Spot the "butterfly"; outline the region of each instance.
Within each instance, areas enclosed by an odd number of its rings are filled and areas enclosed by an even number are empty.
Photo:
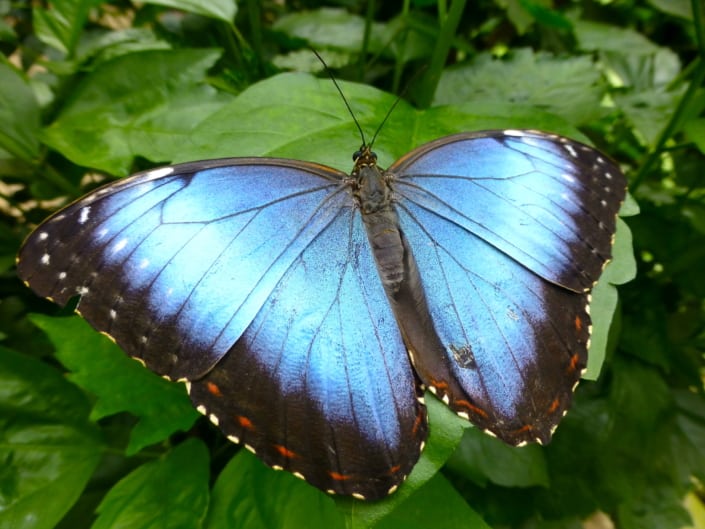
[[[162,376],[186,383],[192,403],[232,440],[248,448],[274,469],[286,469],[324,491],[375,501],[396,490],[417,462],[429,431],[423,390],[428,389],[460,416],[509,444],[546,443],[571,404],[573,391],[586,365],[590,332],[589,293],[610,258],[617,214],[626,192],[626,181],[616,164],[589,146],[557,135],[532,130],[494,130],[449,135],[416,148],[382,171],[369,144],[355,153],[351,175],[313,162],[275,158],[229,158],[179,164],[143,172],[97,189],[48,218],[27,238],[18,255],[18,275],[36,293],[62,305],[79,295],[77,311],[95,328],[113,338],[131,356]]]

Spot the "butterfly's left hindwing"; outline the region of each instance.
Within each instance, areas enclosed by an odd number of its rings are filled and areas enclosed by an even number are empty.
[[[292,261],[349,200],[339,180],[345,175],[304,162],[274,159],[226,159],[168,167],[140,174],[102,188],[53,215],[28,237],[18,256],[18,275],[36,292],[63,305],[80,294],[78,309],[83,317],[97,329],[113,337],[128,354],[141,359],[157,373],[174,378],[195,379],[209,370],[244,332]]]

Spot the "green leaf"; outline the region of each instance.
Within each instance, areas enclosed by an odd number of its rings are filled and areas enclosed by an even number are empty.
[[[495,2],[497,3],[506,10],[507,18],[516,29],[519,34],[525,34],[534,23],[534,17],[529,13],[520,0],[500,0]]]
[[[184,50],[177,50],[140,52],[122,56],[101,65],[76,88],[72,98],[64,107],[57,120],[44,131],[44,139],[49,145],[77,164],[100,169],[113,174],[128,174],[134,156],[142,156],[155,161],[165,161],[188,143],[192,129],[207,116],[217,111],[231,97],[203,84],[208,70],[220,56],[217,50]]]
[[[673,475],[681,482],[689,482],[693,476],[701,482],[705,482],[705,452],[702,448],[705,444],[705,398],[700,394],[687,390],[677,390],[674,395],[677,408],[673,426],[674,435],[669,438],[670,445],[666,460],[673,463]]]
[[[206,529],[227,529],[238,527],[252,529],[277,527],[295,529],[300,527],[329,529],[344,528],[343,517],[337,512],[333,499],[288,473],[273,471],[246,450],[241,450],[225,467],[219,475],[212,492],[211,504],[205,525]]]
[[[365,20],[361,17],[350,13],[343,9],[333,8],[321,8],[321,9],[284,15],[273,24],[273,29],[304,40],[317,49],[327,47],[359,54],[365,29]],[[384,26],[378,23],[372,23],[369,51],[380,51],[386,42]]]
[[[670,484],[656,484],[651,487],[646,488],[644,494],[634,501],[621,504],[617,513],[620,528],[627,529],[652,529],[677,528],[689,526],[691,522],[690,516],[681,503],[683,499]]]
[[[330,81],[301,74],[282,74],[257,83],[243,92],[234,100],[195,128],[188,143],[176,155],[176,161],[234,156],[281,156],[324,163],[348,172],[352,168],[351,155],[360,143],[360,137],[339,95]],[[378,121],[381,109],[388,109],[394,100],[393,96],[363,85],[340,83],[350,100],[354,111],[359,114],[362,126],[369,131]]]
[[[0,347],[0,460],[0,529],[50,529],[57,523],[76,501],[101,458],[103,448],[97,428],[88,419],[89,405],[83,393],[63,378],[62,374],[44,363]]]
[[[692,4],[691,0],[650,0],[647,2],[665,13],[683,18],[690,21],[693,21]]]
[[[620,435],[624,436],[620,441],[625,444],[625,440],[636,444],[644,436],[653,435],[653,439],[659,439],[654,433],[667,415],[672,412],[672,396],[668,386],[659,371],[653,367],[621,357],[616,356],[611,373],[613,379],[610,396],[611,409],[615,410],[614,414],[624,422],[629,422],[629,428]]]
[[[349,172],[352,168],[351,156],[361,142],[360,136],[339,95],[330,81],[303,74],[281,74],[253,85],[194,129],[189,141],[175,154],[175,161],[181,161],[229,156],[279,156],[319,162]],[[580,138],[579,134],[559,118],[531,107],[508,103],[486,102],[442,106],[419,111],[401,99],[374,143],[381,167],[386,167],[415,147],[444,135],[465,131],[502,128],[539,128]],[[369,140],[396,100],[395,96],[364,85],[338,81]]]
[[[408,486],[406,492],[397,491],[397,497],[401,499],[408,495],[414,489],[418,489],[433,477],[444,465],[457,448],[466,429],[473,428],[468,422],[460,418],[434,396],[427,392],[425,400],[429,415],[430,433],[420,459],[407,479]]]
[[[615,96],[615,101],[630,122],[635,132],[643,137],[649,146],[655,145],[672,114],[676,104],[685,92],[685,87],[683,86],[671,91],[665,91],[660,89],[648,90],[642,90],[636,93]]]
[[[39,155],[40,109],[29,83],[14,69],[8,64],[0,62],[0,124],[0,148],[15,157],[29,163],[35,163]]]
[[[209,0],[207,3],[199,0],[145,0],[145,3],[161,5],[225,21],[229,24],[233,24],[235,16],[237,12],[237,5],[235,0]]]
[[[571,21],[566,17],[557,9],[552,9],[553,2],[549,0],[519,0],[520,5],[535,18],[537,22],[549,28],[554,28],[560,30],[569,31],[573,27]]]
[[[598,282],[593,289],[591,295],[590,312],[592,323],[592,331],[590,339],[587,370],[582,377],[589,380],[597,380],[605,359],[613,318],[618,305],[619,295],[615,286],[627,283],[635,278],[637,273],[637,266],[633,248],[632,235],[628,225],[618,218],[615,240],[612,250],[613,256],[612,261],[608,264]]]
[[[684,131],[687,135],[689,140],[693,142],[701,153],[705,153],[705,118],[697,118],[687,121],[684,125]]]
[[[589,50],[612,51],[622,53],[626,51],[636,54],[652,54],[658,51],[659,47],[642,34],[632,29],[619,27],[614,25],[582,20],[575,20],[574,25],[575,34],[581,50]]]
[[[396,510],[390,515],[375,525],[375,529],[392,529],[402,527],[406,529],[425,529],[429,528],[440,529],[491,529],[478,514],[469,507],[465,500],[441,474],[436,474],[427,484],[416,492]]]
[[[126,411],[140,418],[131,435],[127,451],[128,455],[135,453],[144,447],[166,439],[176,431],[187,431],[199,416],[193,408],[183,386],[160,378],[126,355],[110,340],[94,331],[85,321],[79,318],[54,318],[35,314],[31,320],[46,333],[56,348],[56,356],[70,372],[69,379],[97,397],[91,416],[95,420],[121,412]]]
[[[596,119],[606,112],[600,107],[605,88],[600,85],[600,73],[590,57],[557,58],[547,54],[535,54],[529,49],[516,49],[506,59],[497,59],[488,53],[479,54],[471,63],[460,67],[448,69],[443,72],[435,96],[434,105],[476,102],[483,105],[488,102],[501,103],[511,103],[522,106],[531,106],[559,115],[576,126]]]
[[[416,13],[412,12],[392,19],[387,25],[385,29],[387,36],[385,40],[394,39],[390,42],[389,49],[398,60],[398,62],[403,64],[411,61],[430,57],[436,40],[439,36],[439,28],[436,20],[423,16],[421,12]]]
[[[172,49],[168,41],[162,39],[150,28],[129,28],[121,31],[95,31],[85,34],[77,46],[76,57],[76,62],[80,64],[90,63],[93,68],[102,63],[107,62],[120,56],[142,51],[155,50],[167,50]]]
[[[207,450],[201,441],[196,439],[189,439],[172,450],[159,459],[143,465],[118,482],[107,494],[97,509],[98,517],[91,529],[114,529],[118,528],[141,529],[190,529],[201,527],[205,518],[209,500],[208,480],[209,476],[209,458]]]
[[[91,7],[96,4],[96,0],[53,0],[47,9],[35,7],[32,14],[34,27],[37,37],[45,43],[69,55],[73,54],[74,49],[81,35]]]
[[[448,462],[447,468],[458,473],[480,485],[484,486],[489,482],[508,487],[549,486],[549,480],[548,471],[542,447],[535,444],[519,447],[510,446],[476,428],[466,430],[459,447]]]

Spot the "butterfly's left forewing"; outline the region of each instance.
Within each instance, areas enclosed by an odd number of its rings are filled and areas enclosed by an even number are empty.
[[[209,370],[243,333],[294,259],[350,199],[341,184],[343,174],[321,166],[288,160],[257,158],[238,158],[183,164],[142,173],[101,188],[50,217],[27,238],[18,256],[18,274],[34,291],[63,305],[79,294],[78,311],[98,330],[110,335],[131,356],[142,359],[154,372],[174,378],[195,379]]]

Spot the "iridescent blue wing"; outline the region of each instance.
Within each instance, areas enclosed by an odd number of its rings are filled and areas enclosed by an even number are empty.
[[[220,362],[204,378],[190,385],[191,398],[233,441],[243,443],[272,467],[288,469],[323,490],[370,499],[380,498],[394,490],[410,471],[417,460],[427,432],[425,411],[404,345],[377,274],[376,266],[358,212],[350,207],[339,216],[298,256],[246,332]]]
[[[94,327],[112,337],[129,354],[144,361],[153,370],[174,379],[195,379],[207,372],[225,354],[246,329],[290,264],[349,200],[341,182],[344,175],[320,166],[287,160],[241,158],[183,164],[142,173],[104,187],[79,200],[48,219],[27,238],[18,256],[18,275],[37,293],[63,305],[79,294],[78,312]]]
[[[218,160],[179,165],[143,173],[99,189],[49,218],[26,240],[18,259],[18,275],[36,292],[61,304],[80,294],[78,310],[95,328],[113,337],[122,348],[160,374],[189,381],[193,403],[235,441],[242,442],[273,467],[287,468],[322,489],[374,499],[391,492],[409,472],[418,458],[427,432],[425,409],[398,330],[381,285],[365,233],[344,182],[345,175],[323,166],[290,160],[256,158]]]
[[[589,291],[610,258],[617,213],[625,194],[625,179],[617,167],[590,147],[557,136],[527,131],[495,131],[447,136],[416,149],[390,167],[402,230],[419,269],[393,304],[419,377],[456,411],[509,443],[546,442],[571,403],[572,391],[585,367],[590,330]]]

